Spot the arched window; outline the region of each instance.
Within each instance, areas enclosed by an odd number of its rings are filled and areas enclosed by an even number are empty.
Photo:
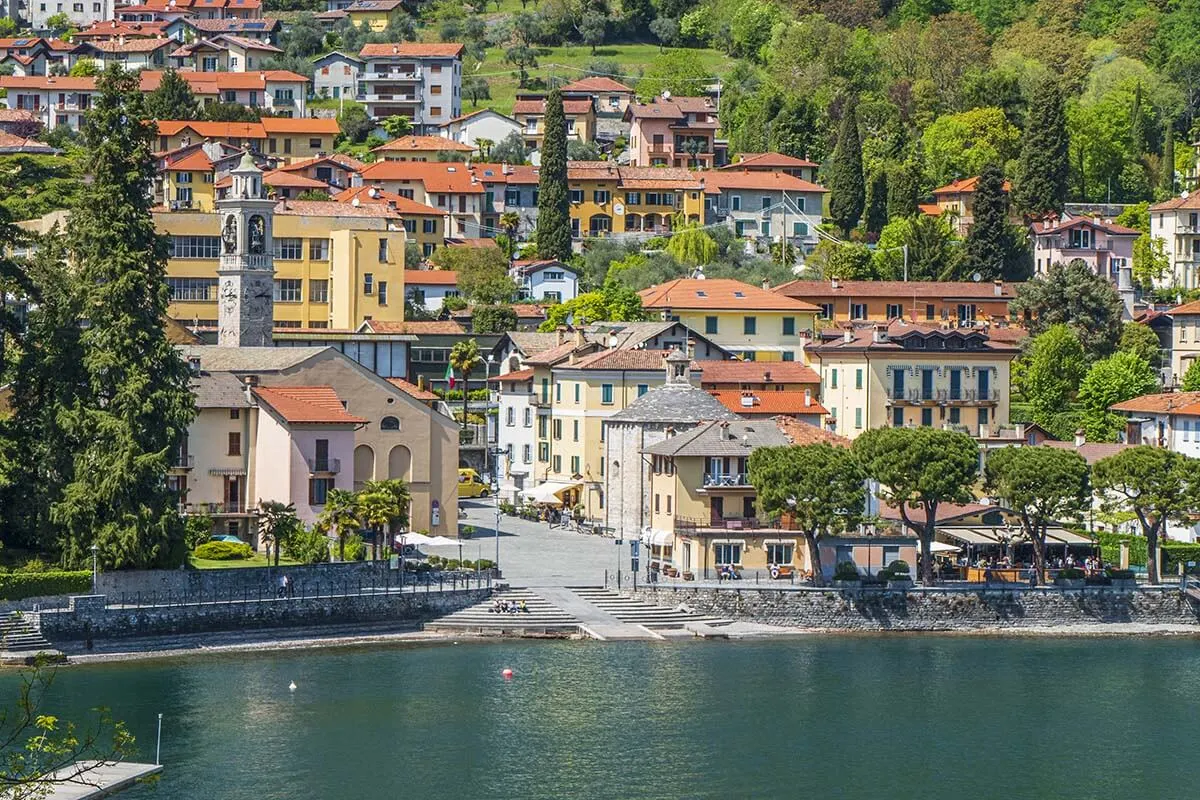
[[[400,424],[398,418],[391,416],[386,416],[381,420],[380,429],[386,431],[396,431],[400,430]]]

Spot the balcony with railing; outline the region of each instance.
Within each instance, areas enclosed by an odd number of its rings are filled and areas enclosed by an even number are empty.
[[[341,463],[339,458],[311,458],[307,460],[310,473],[316,474],[318,473],[335,474],[341,472]]]
[[[406,71],[397,69],[378,71],[365,71],[360,74],[360,79],[367,82],[388,81],[411,82],[419,82],[422,78],[422,73],[419,68],[414,71]]]
[[[376,103],[416,104],[421,102],[421,98],[417,94],[406,93],[377,92],[373,93],[360,94],[358,99],[363,102]]]
[[[755,517],[719,517],[707,519],[700,519],[677,517],[674,523],[675,530],[686,535],[724,535],[732,532],[773,531],[785,530],[778,519],[771,520]]]
[[[737,472],[723,473],[704,473],[703,478],[703,486],[704,490],[739,489],[753,489],[748,477],[748,473],[742,472]]]
[[[239,499],[235,501],[213,502],[193,502],[185,504],[186,514],[215,516],[226,515],[236,515],[253,513],[253,509]]]
[[[965,388],[956,390],[950,389],[935,389],[929,390],[918,388],[911,388],[900,390],[889,388],[886,393],[888,403],[892,405],[909,404],[952,404],[997,403],[998,399],[997,394],[989,389]]]
[[[1060,237],[1055,242],[1055,247],[1064,250],[1109,251],[1113,249],[1112,240],[1098,241],[1094,239],[1088,241],[1078,240],[1074,240]]]
[[[674,152],[671,146],[665,143],[655,143],[647,146],[647,152],[652,155],[670,155]]]
[[[183,453],[185,454],[176,454],[169,465],[171,470],[190,470],[194,468],[195,463],[195,459],[194,455]]]

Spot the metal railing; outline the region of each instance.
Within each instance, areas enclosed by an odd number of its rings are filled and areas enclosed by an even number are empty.
[[[186,513],[193,514],[202,514],[213,515],[250,513],[252,509],[245,503],[241,501],[226,501],[224,502],[191,502],[186,504]]]
[[[310,473],[339,473],[341,470],[341,463],[339,458],[311,458],[307,460]]]
[[[724,517],[715,519],[675,518],[675,530],[700,531],[704,530],[719,531],[737,531],[741,530],[776,529],[780,527],[778,520],[767,520],[756,517]]]
[[[708,488],[735,487],[745,487],[750,485],[748,478],[748,473],[742,472],[737,473],[705,473],[703,477],[703,487]]]
[[[177,454],[170,465],[171,468],[176,469],[193,469],[195,464],[195,459],[194,455],[188,454]]]
[[[422,72],[418,69],[410,72],[399,70],[390,70],[381,72],[377,71],[365,71],[359,76],[366,82],[385,80],[416,81],[421,80]]]

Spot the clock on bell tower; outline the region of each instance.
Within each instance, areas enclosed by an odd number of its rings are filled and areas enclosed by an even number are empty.
[[[274,269],[272,228],[274,201],[265,197],[262,175],[247,152],[236,168],[231,171],[232,185],[228,195],[215,203],[220,220],[221,253],[218,270],[219,284],[218,344],[224,347],[272,346]]]

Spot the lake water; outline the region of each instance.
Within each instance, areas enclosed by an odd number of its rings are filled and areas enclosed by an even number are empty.
[[[47,711],[69,716],[102,703],[132,727],[146,760],[153,760],[156,714],[162,711],[164,779],[156,790],[136,789],[122,798],[296,800],[414,798],[837,798],[1157,798],[1191,796],[1200,729],[1200,639],[1044,639],[893,636],[833,636],[757,642],[659,643],[523,642],[268,653],[75,667],[59,671]],[[499,675],[506,666],[517,674],[509,683]],[[2,686],[10,697],[14,679],[7,675]]]

